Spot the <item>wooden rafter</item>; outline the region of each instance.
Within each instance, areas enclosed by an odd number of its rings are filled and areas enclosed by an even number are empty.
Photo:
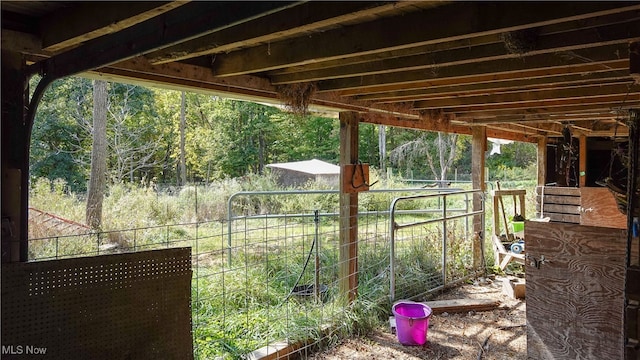
[[[630,41],[640,39],[640,20],[584,30],[580,29],[572,32],[550,34],[536,38],[535,49],[530,50],[523,54],[510,52],[503,42],[495,43],[472,47],[452,49],[438,52],[423,53],[407,57],[390,58],[362,64],[362,63],[319,70],[305,71],[298,71],[294,73],[269,75],[271,80],[274,84],[315,81],[338,78],[391,73],[401,71],[432,69],[447,66],[484,62],[505,59],[526,59],[530,56],[570,51],[606,45],[621,44],[625,46]]]
[[[266,71],[286,67],[369,54],[479,36],[486,34],[499,33],[600,16],[639,9],[638,5],[621,8],[618,4],[614,5],[605,2],[584,4],[584,7],[576,7],[569,3],[556,3],[552,12],[545,3],[523,3],[517,9],[509,4],[499,3],[454,3],[423,11],[410,13],[400,17],[384,18],[377,21],[364,23],[315,34],[312,39],[314,46],[309,46],[310,39],[303,37],[255,47],[241,51],[218,55],[212,69],[219,76],[227,76]],[[426,25],[430,31],[424,31]]]
[[[142,2],[122,2],[116,5],[104,2],[86,3],[80,3],[71,9],[63,8],[44,18],[39,27],[42,35],[42,50],[53,52],[78,45],[86,41],[105,35],[114,33],[152,18],[158,15],[176,8],[186,3],[186,1],[166,1],[160,2],[144,1]],[[58,26],[62,23],[66,26]]]
[[[204,55],[227,52],[232,50],[259,45],[286,38],[328,28],[345,21],[362,17],[377,15],[393,9],[411,6],[411,2],[394,3],[376,2],[362,2],[339,2],[333,3],[329,6],[323,2],[307,2],[270,15],[254,19],[246,23],[234,26],[166,48],[151,53],[146,56],[152,64],[157,64],[188,59]]]
[[[572,69],[581,72],[581,67],[586,64],[599,65],[595,68],[606,69],[611,69],[610,63],[623,60],[628,68],[628,45],[624,43],[557,53],[536,55],[530,57],[494,60],[483,62],[405,71],[384,74],[353,77],[341,79],[331,79],[318,82],[318,86],[321,91],[374,87],[378,87],[384,84],[404,85],[437,79],[441,81],[445,78],[454,78],[451,80],[464,81],[459,78],[479,75],[488,76],[492,74],[501,74],[502,79],[511,79],[529,77],[523,74],[527,71],[543,70],[557,68],[557,73],[571,73]]]
[[[37,64],[43,72],[55,78],[67,76],[94,69],[166,47],[197,36],[202,36],[217,30],[292,6],[292,2],[191,2],[136,25],[124,29],[108,37],[102,37],[91,40],[78,47],[45,60],[43,64]]]

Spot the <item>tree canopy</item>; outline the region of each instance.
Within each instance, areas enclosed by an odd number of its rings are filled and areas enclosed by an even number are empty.
[[[188,182],[202,182],[262,173],[268,163],[316,159],[337,163],[339,156],[339,121],[335,118],[324,117],[313,114],[296,115],[272,106],[193,93],[185,93],[185,147],[186,177]],[[107,178],[111,183],[132,182],[180,183],[180,133],[181,93],[177,91],[147,88],[109,82],[107,106]],[[92,129],[92,81],[78,77],[70,77],[54,82],[43,98],[33,128],[31,147],[31,177],[36,178],[63,179],[72,191],[86,192],[90,165]],[[456,168],[462,174],[471,169],[469,137],[395,128],[382,129],[378,125],[360,124],[360,161],[379,168],[381,158],[391,160],[385,165],[397,173],[425,179],[448,179]],[[487,157],[489,167],[525,167],[535,161],[535,145],[515,143],[503,147],[502,155]],[[385,142],[380,155],[380,139]]]

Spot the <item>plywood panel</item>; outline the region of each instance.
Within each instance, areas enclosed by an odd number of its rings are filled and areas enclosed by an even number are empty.
[[[618,209],[617,204],[613,196],[607,188],[587,187],[581,189],[581,206],[582,210],[581,217],[581,225],[599,226],[623,229],[627,229],[627,218]]]
[[[528,221],[525,226],[525,238],[527,255],[526,268],[528,333],[527,338],[528,357],[534,359],[623,359],[623,316],[626,231],[615,229],[556,223],[541,223]]]
[[[191,248],[181,248],[38,262],[2,264],[2,346],[12,346],[13,359],[32,359],[34,354],[27,354],[27,346],[45,350],[47,359],[192,359],[191,318],[190,306],[191,292]]]

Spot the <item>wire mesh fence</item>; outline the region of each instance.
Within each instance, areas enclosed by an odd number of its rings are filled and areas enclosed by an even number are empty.
[[[30,259],[41,260],[191,245],[193,258],[192,313],[195,357],[201,359],[243,358],[257,349],[263,352],[281,348],[299,351],[305,356],[321,345],[325,345],[357,330],[355,326],[362,326],[361,315],[387,317],[392,302],[391,285],[394,280],[394,298],[422,298],[448,281],[462,278],[472,273],[471,193],[456,189],[420,189],[378,190],[360,194],[358,207],[353,218],[345,222],[357,235],[357,253],[341,256],[340,220],[339,193],[334,190],[262,192],[241,192],[229,197],[226,219],[193,222],[78,235],[35,238],[30,240]],[[342,291],[349,275],[357,276],[357,300],[348,304]],[[423,195],[400,203],[391,210],[394,198]],[[395,262],[391,262],[392,236],[394,240]]]

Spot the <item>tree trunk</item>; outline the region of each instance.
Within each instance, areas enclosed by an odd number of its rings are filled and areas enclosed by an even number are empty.
[[[386,129],[385,125],[379,125],[378,129],[379,141],[379,160],[381,175],[382,178],[385,179],[387,178],[386,173]]]
[[[186,103],[185,94],[184,90],[181,94],[181,103],[180,126],[180,177],[182,186],[186,185],[187,180],[186,177],[186,161],[185,148],[186,116]]]
[[[93,229],[99,229],[101,225],[102,215],[102,206],[106,183],[106,175],[107,145],[106,134],[107,112],[107,82],[100,80],[94,80],[93,85],[93,138],[91,164],[91,170],[87,197],[86,216],[86,223]]]

